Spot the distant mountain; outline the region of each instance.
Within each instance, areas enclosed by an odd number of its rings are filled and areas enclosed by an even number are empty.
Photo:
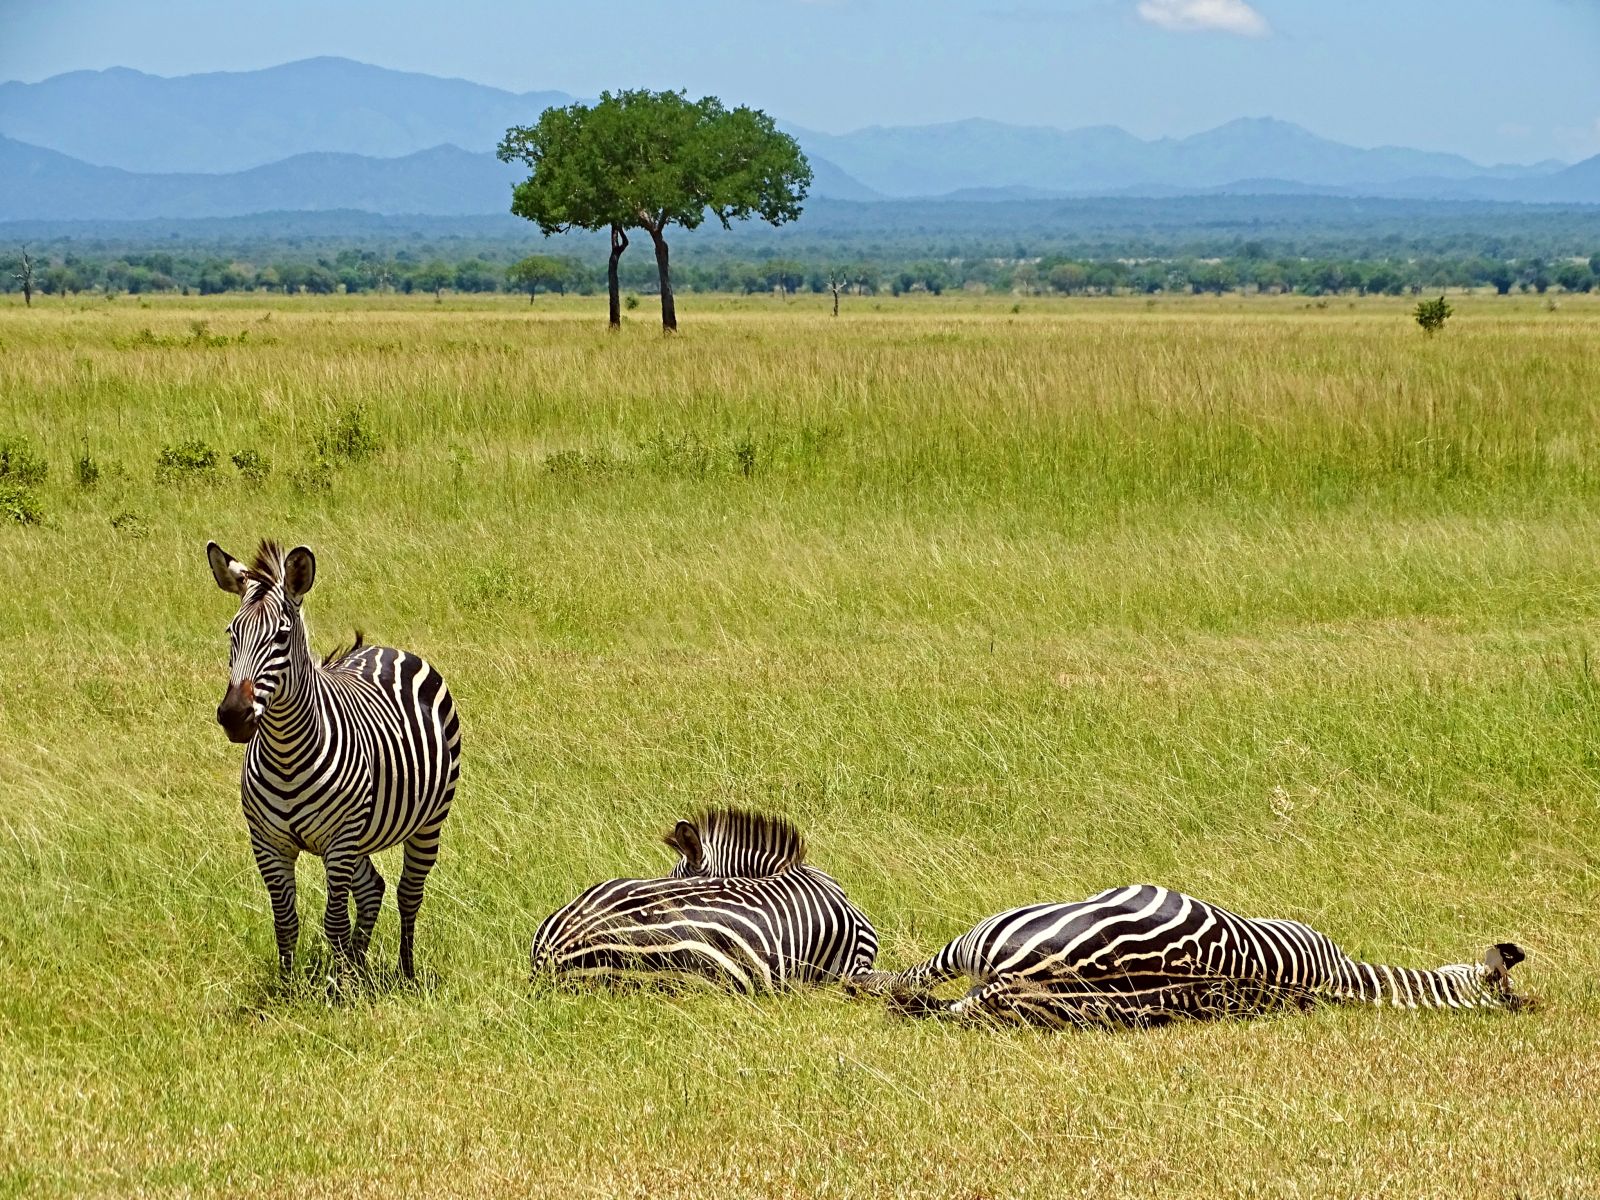
[[[124,68],[72,72],[32,84],[0,83],[0,134],[75,157],[88,163],[143,172],[233,172],[312,152],[352,153],[376,157],[399,157],[446,143],[477,151],[491,151],[509,125],[531,123],[545,107],[570,103],[573,98],[559,91],[514,93],[466,81],[390,70],[338,58],[314,58],[257,71],[213,73],[164,78]]]
[[[389,215],[470,215],[508,212],[512,186],[525,170],[499,162],[491,153],[473,153],[448,144],[392,159],[332,153],[303,154],[244,171],[222,174],[188,173],[148,174],[94,165],[45,149],[0,136],[0,220],[83,220],[228,217],[262,212],[352,210]],[[875,195],[823,160],[815,160],[815,194],[843,199],[871,199]]]
[[[250,212],[358,208],[380,213],[454,214],[504,212],[512,172],[489,153],[510,124],[532,122],[545,107],[573,99],[561,92],[510,92],[462,80],[389,70],[338,58],[317,58],[261,70],[161,78],[122,68],[75,72],[34,84],[0,83],[0,196],[0,217],[46,217],[67,211],[97,218],[222,215]],[[1481,166],[1457,155],[1388,146],[1366,149],[1343,145],[1284,121],[1248,117],[1187,138],[1142,139],[1111,125],[1065,130],[981,120],[825,134],[789,126],[812,160],[814,197],[858,201],[917,197],[990,202],[1103,195],[1304,194],[1600,204],[1599,168],[1590,163]],[[127,177],[94,174],[119,168]]]
[[[1036,194],[1091,194],[1142,188],[1195,190],[1224,186],[1241,179],[1278,179],[1319,187],[1382,186],[1392,182],[1425,177],[1450,180],[1535,178],[1559,170],[1564,164],[1483,167],[1457,155],[1391,147],[1360,149],[1322,138],[1286,121],[1247,117],[1187,138],[1144,141],[1116,127],[1092,127],[1070,131],[975,120],[928,126],[865,129],[840,136],[793,129],[806,148],[823,154],[864,184],[889,196],[929,196],[960,192],[1028,189]]]
[[[88,164],[55,152],[0,137],[0,220],[36,219],[53,214],[61,219],[126,219],[215,217],[281,210],[359,209],[380,214],[463,214],[506,210],[516,172],[490,155],[444,146],[397,158],[380,159],[348,154],[316,153],[298,155],[268,165],[228,174],[179,173],[145,174]]]

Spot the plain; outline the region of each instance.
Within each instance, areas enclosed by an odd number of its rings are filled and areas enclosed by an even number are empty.
[[[50,471],[28,490],[42,523],[0,523],[0,1105],[0,1190],[19,1194],[488,1195],[1589,1196],[1600,1190],[1600,952],[1596,943],[1600,704],[1592,651],[1600,608],[1600,301],[1466,297],[1441,335],[1423,338],[1403,301],[866,299],[738,300],[683,296],[681,336],[659,336],[649,300],[612,336],[594,300],[164,299],[0,305],[0,441],[23,439]],[[1543,1005],[1520,1016],[1351,1010],[1139,1033],[1044,1034],[905,1022],[829,991],[751,1001],[708,992],[551,993],[526,983],[526,943],[539,918],[593,880],[665,870],[659,835],[676,817],[721,801],[787,812],[884,935],[883,965],[905,965],[996,908],[1151,879],[1253,914],[1302,917],[1367,958],[1431,967],[1513,938],[1530,951],[1519,980]],[[366,634],[426,654],[448,677],[464,716],[464,779],[419,924],[419,989],[379,981],[342,1007],[324,1002],[319,863],[301,862],[302,978],[275,988],[270,916],[238,815],[237,751],[216,728],[231,607],[204,564],[207,537],[242,555],[266,535],[313,546],[321,568],[306,613],[318,645]],[[393,961],[392,891],[373,952]]]

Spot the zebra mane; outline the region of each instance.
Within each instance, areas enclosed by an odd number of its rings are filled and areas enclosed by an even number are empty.
[[[325,657],[321,665],[324,669],[335,666],[354,655],[365,646],[364,632],[358,628],[354,633],[354,642],[349,646],[336,645]]]
[[[253,562],[245,571],[245,576],[248,580],[271,587],[282,581],[284,574],[285,551],[279,543],[270,539],[263,539],[259,545]]]
[[[805,839],[793,823],[783,817],[733,808],[707,809],[688,822],[681,822],[663,838],[666,844],[683,855],[688,874],[733,877],[757,877],[772,875],[803,864],[806,851]]]

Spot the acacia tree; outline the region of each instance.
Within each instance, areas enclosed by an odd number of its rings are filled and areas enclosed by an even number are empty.
[[[570,265],[562,259],[544,255],[530,255],[520,260],[507,269],[507,279],[514,285],[527,288],[532,305],[538,287],[543,286],[548,290],[563,291],[572,273]]]
[[[811,180],[811,171],[795,140],[778,131],[767,114],[743,106],[727,110],[715,96],[690,102],[684,93],[632,90],[603,94],[596,104],[547,109],[534,126],[509,128],[497,151],[503,161],[522,161],[533,173],[513,191],[512,212],[535,221],[546,236],[572,229],[611,230],[611,256],[608,270],[611,326],[621,324],[616,262],[628,244],[626,228],[643,228],[652,237],[658,267],[663,331],[677,330],[666,229],[673,224],[693,230],[711,213],[726,227],[755,215],[777,226],[798,216]]]

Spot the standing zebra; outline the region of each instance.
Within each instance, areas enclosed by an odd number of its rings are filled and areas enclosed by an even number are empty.
[[[984,920],[926,961],[896,974],[876,972],[858,982],[864,990],[888,993],[896,1007],[916,1015],[1004,1017],[1057,1026],[1097,1023],[1157,1024],[1174,1017],[1245,1016],[1287,1005],[1306,1006],[1319,1001],[1430,1008],[1519,1007],[1527,1002],[1513,995],[1508,971],[1526,956],[1516,944],[1491,945],[1482,964],[1449,965],[1430,972],[1354,961],[1329,939],[1298,921],[1242,917],[1179,892],[1146,884],[1111,889],[1082,902],[1036,905],[1009,910]],[[943,1003],[930,996],[930,988],[963,974],[977,981],[962,999]]]
[[[593,886],[544,920],[532,938],[532,970],[587,976],[625,976],[632,972],[662,972],[705,976],[749,994],[779,989],[791,984],[825,982],[869,972],[877,953],[877,932],[832,877],[804,863],[805,842],[794,826],[781,818],[727,809],[706,812],[693,821],[679,821],[663,841],[680,855],[668,878],[615,879]]]
[[[327,879],[325,930],[342,976],[351,964],[362,967],[386,886],[369,856],[403,842],[405,859],[397,891],[400,918],[399,971],[413,978],[413,935],[426,877],[436,861],[439,837],[459,779],[460,733],[453,701],[440,675],[420,658],[403,650],[363,645],[359,632],[354,647],[317,663],[310,649],[300,605],[315,580],[315,557],[304,545],[287,552],[265,540],[249,568],[209,542],[207,558],[219,587],[242,598],[230,627],[230,683],[216,718],[233,742],[246,744],[241,780],[242,802],[255,860],[271,897],[281,971],[290,971],[298,936],[294,868],[302,850],[323,858]],[[347,894],[353,895],[356,917],[352,937]]]

